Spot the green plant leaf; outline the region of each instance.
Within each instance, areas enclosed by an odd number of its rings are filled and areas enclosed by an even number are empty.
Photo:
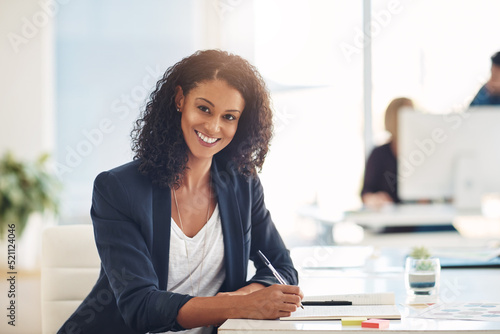
[[[12,153],[8,151],[0,158],[0,237],[8,224],[16,224],[16,229],[19,234],[22,233],[30,215],[35,212],[51,211],[57,214],[59,205],[59,194],[61,189],[61,185],[57,177],[48,171],[47,164],[50,156],[46,153],[42,154],[36,161],[32,162],[17,160]]]
[[[416,259],[427,259],[431,257],[431,255],[429,251],[426,247],[422,246],[418,247],[418,246],[414,247],[413,247],[411,253],[410,251],[410,256]]]

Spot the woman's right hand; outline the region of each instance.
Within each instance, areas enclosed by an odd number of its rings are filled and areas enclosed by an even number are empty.
[[[304,295],[298,286],[286,285],[273,285],[246,294],[220,293],[214,297],[195,297],[189,300],[179,311],[177,318],[178,323],[185,328],[192,328],[210,325],[220,326],[226,319],[275,319],[290,316],[299,306]]]
[[[242,302],[237,305],[239,316],[240,318],[257,319],[276,319],[282,317],[287,317],[298,308],[304,295],[298,286],[286,285],[278,285],[276,284],[240,297]]]

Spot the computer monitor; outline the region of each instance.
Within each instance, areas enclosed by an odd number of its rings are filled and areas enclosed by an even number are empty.
[[[404,110],[400,112],[398,123],[398,190],[400,198],[404,201],[412,201],[426,199],[436,201],[452,199],[456,207],[463,208],[479,208],[483,193],[500,193],[500,107],[474,107],[463,113],[437,114],[427,114],[409,110]]]

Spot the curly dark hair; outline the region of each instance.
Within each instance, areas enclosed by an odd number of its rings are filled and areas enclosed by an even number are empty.
[[[263,80],[255,67],[239,56],[218,50],[203,50],[183,59],[168,69],[156,85],[140,117],[135,123],[131,135],[134,160],[141,159],[139,170],[150,177],[153,183],[163,187],[179,186],[187,167],[188,151],[181,128],[181,113],[177,112],[175,103],[176,87],[180,86],[185,96],[200,83],[216,79],[225,81],[242,95],[245,102],[245,107],[241,115],[236,133],[230,144],[217,154],[234,163],[239,173],[246,176],[254,175],[261,170],[269,148],[273,127],[269,93]]]

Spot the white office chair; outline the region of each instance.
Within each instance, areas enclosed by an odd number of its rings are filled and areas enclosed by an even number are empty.
[[[94,241],[93,226],[89,225],[73,225],[49,227],[43,231],[42,244],[41,292],[42,304],[42,334],[54,334],[76,309],[91,290],[98,277],[100,266],[100,261]]]

